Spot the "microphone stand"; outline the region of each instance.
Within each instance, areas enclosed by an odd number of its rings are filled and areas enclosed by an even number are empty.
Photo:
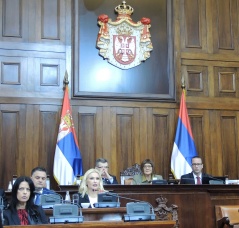
[[[137,206],[141,207],[139,206],[143,207],[143,205],[140,205],[140,202],[141,203],[145,203],[150,206],[152,212],[150,213],[152,214],[142,214],[136,213],[134,214],[128,213],[128,209],[127,205],[126,205],[127,209],[127,215],[124,215],[124,221],[136,221],[155,220],[156,216],[155,215],[153,206],[149,202],[133,199],[128,197],[120,196],[117,194],[107,192],[106,194],[109,195],[118,197],[118,202],[119,200],[119,198],[125,199],[136,202],[136,204],[139,204]],[[132,203],[127,203],[127,204],[131,204]]]
[[[61,195],[56,193],[52,194],[43,194],[39,192],[35,191],[34,192],[34,193],[40,195],[41,199],[40,197],[40,205],[41,205],[43,209],[52,208],[53,208],[53,205],[57,203],[63,203],[64,201]],[[44,202],[42,202],[42,197],[44,197]],[[45,202],[45,206],[44,204]]]
[[[4,198],[0,197],[0,210],[1,216],[0,214],[1,220],[1,226],[0,224],[1,228],[4,224],[4,217],[3,213],[4,209],[4,204],[3,199]]]

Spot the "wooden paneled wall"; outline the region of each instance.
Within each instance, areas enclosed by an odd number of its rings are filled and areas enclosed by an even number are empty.
[[[160,101],[152,100],[101,99],[85,97],[73,97],[71,101],[74,121],[78,137],[85,170],[94,167],[95,159],[102,156],[109,160],[111,173],[116,174],[119,181],[119,172],[135,163],[139,163],[146,158],[150,158],[155,161],[157,173],[162,174],[166,179],[170,171],[170,158],[175,135],[181,91],[181,80],[185,80],[187,92],[187,104],[194,136],[198,152],[203,158],[205,171],[214,175],[223,175],[228,174],[231,179],[239,179],[238,160],[239,138],[238,134],[239,124],[239,82],[238,78],[239,64],[239,19],[238,15],[239,7],[239,0],[173,0],[171,16],[172,21],[174,70],[173,75],[176,86],[176,102],[169,100]],[[75,30],[73,24],[75,11],[73,1],[69,0],[0,0],[0,16],[2,20],[0,24],[0,135],[0,186],[6,189],[8,182],[14,174],[21,175],[29,175],[32,168],[38,165],[45,166],[52,178],[52,171],[55,147],[58,130],[63,93],[63,79],[66,69],[70,77],[70,86],[72,92],[76,76],[75,71],[78,63],[73,52],[74,48],[78,41],[73,39]],[[100,4],[102,1],[86,0],[92,4]],[[56,184],[51,177],[52,186],[57,189]],[[118,0],[117,5],[122,2]]]

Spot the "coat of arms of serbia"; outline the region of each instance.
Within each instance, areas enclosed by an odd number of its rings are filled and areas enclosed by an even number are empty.
[[[105,14],[101,14],[98,18],[98,24],[100,25],[100,29],[98,35],[96,44],[99,49],[99,53],[104,59],[108,59],[108,62],[117,67],[121,69],[127,69],[132,68],[137,66],[150,57],[150,53],[153,49],[150,37],[151,37],[149,29],[151,27],[150,23],[150,19],[143,17],[139,22],[135,22],[131,19],[131,15],[134,10],[131,6],[127,5],[125,1],[123,1],[122,4],[115,7],[115,11],[119,14],[114,22]]]

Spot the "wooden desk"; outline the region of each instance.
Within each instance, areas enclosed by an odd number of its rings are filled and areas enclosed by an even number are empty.
[[[106,185],[104,189],[117,193],[121,196],[127,197],[138,200],[146,201],[150,203],[155,207],[157,206],[156,198],[157,198],[161,195],[168,199],[168,205],[175,204],[178,206],[178,215],[180,227],[187,228],[202,228],[206,227],[211,228],[216,227],[215,205],[239,205],[239,185],[139,185]],[[75,192],[78,190],[78,186],[60,186],[62,191],[69,190]],[[126,203],[131,201],[123,199],[120,199],[121,207],[125,207]]]
[[[239,185],[169,185],[106,185],[105,189],[119,194],[121,196],[127,197],[138,200],[146,201],[152,204],[153,207],[157,207],[156,199],[161,195],[162,195],[168,199],[167,205],[177,204],[178,208],[178,215],[180,227],[187,228],[202,228],[206,227],[211,228],[216,227],[215,205],[239,205]],[[78,192],[78,186],[61,186],[61,191],[57,192],[65,196],[65,191],[68,190],[72,193]],[[121,207],[125,207],[130,200],[120,199]]]
[[[84,218],[84,221],[122,221],[123,219],[123,215],[126,214],[126,209],[125,207],[122,207],[118,208],[92,208],[82,209],[82,214]],[[46,209],[45,212],[47,216],[47,217],[51,217],[53,212],[52,210],[48,209]]]
[[[154,228],[173,228],[175,224],[175,222],[171,221],[148,221],[132,222],[114,221],[102,222],[98,221],[95,221],[91,222],[86,222],[75,224],[49,224],[39,225],[31,226],[33,225],[27,226],[3,226],[6,228],[20,228],[18,227],[25,228],[40,228],[44,227],[51,228],[79,228],[77,227],[84,228],[105,227],[112,228],[123,228],[127,227],[134,228],[149,228],[147,227]]]

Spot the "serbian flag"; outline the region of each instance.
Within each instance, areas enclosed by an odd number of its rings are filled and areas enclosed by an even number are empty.
[[[191,158],[198,155],[196,149],[192,133],[188,115],[185,99],[185,93],[184,89],[181,98],[180,108],[178,121],[175,140],[174,143],[171,159],[171,170],[175,178],[176,179],[180,179],[182,174],[183,175],[192,171],[191,164]]]
[[[68,86],[66,86],[64,95],[63,104],[59,129],[56,147],[55,151],[53,171],[54,177],[59,185],[67,185],[75,183],[77,175],[82,175],[82,160],[78,143],[73,122],[68,92]]]

